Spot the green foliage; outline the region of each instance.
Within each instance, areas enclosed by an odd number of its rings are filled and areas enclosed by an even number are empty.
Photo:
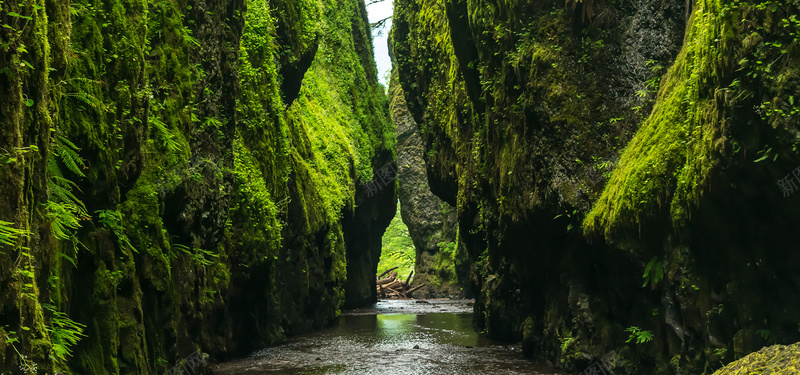
[[[458,281],[455,269],[458,243],[450,241],[451,242],[441,242],[437,243],[439,250],[434,257],[434,273],[431,277],[430,282],[435,285],[440,285],[443,283],[454,283]]]
[[[649,284],[653,290],[654,290],[658,282],[662,280],[664,276],[664,272],[663,263],[658,257],[653,257],[648,263],[645,268],[643,276],[644,281],[642,287],[644,287]]]
[[[651,331],[642,330],[635,326],[630,327],[626,328],[625,332],[629,332],[629,337],[627,341],[628,343],[633,342],[637,344],[641,344],[647,342],[652,341],[654,336]]]
[[[16,246],[18,240],[22,237],[26,237],[30,235],[29,231],[13,227],[13,223],[7,222],[0,220],[0,244],[12,247]]]
[[[416,251],[412,240],[409,234],[407,226],[402,222],[399,205],[395,216],[386,230],[382,238],[382,247],[380,260],[378,266],[378,274],[390,268],[398,267],[397,271],[399,275],[408,275],[414,270],[416,255]]]
[[[800,50],[794,41],[799,25],[789,15],[784,19],[778,18],[784,8],[771,1],[753,3],[742,1],[698,0],[688,27],[684,45],[674,64],[659,84],[660,90],[654,109],[622,153],[619,163],[598,200],[584,221],[584,230],[604,234],[607,239],[613,240],[614,234],[641,224],[644,218],[663,213],[668,215],[674,227],[679,228],[686,224],[692,211],[700,202],[711,174],[718,170],[720,163],[742,149],[737,140],[731,138],[731,129],[737,121],[747,123],[750,129],[782,129],[792,134],[796,133],[800,107],[796,107],[797,67],[789,63]],[[757,144],[748,145],[751,150],[761,150],[754,160],[758,162],[779,160],[781,152],[777,146],[759,139]],[[734,109],[755,106],[762,120],[731,118]],[[783,148],[796,147],[795,137],[782,137]],[[732,73],[737,56],[747,56],[738,61],[739,69]]]
[[[72,320],[64,313],[60,311],[54,306],[50,304],[43,304],[41,305],[51,313],[50,324],[47,328],[53,346],[53,350],[52,354],[57,363],[65,364],[68,359],[72,354],[71,347],[75,346],[81,338],[86,336],[83,332],[86,326]]]
[[[80,148],[63,136],[57,134],[51,137],[51,152],[48,159],[48,187],[50,195],[45,205],[47,216],[51,224],[51,232],[55,238],[71,242],[75,251],[79,242],[74,232],[81,227],[81,222],[90,218],[83,202],[75,196],[74,191],[79,191],[77,184],[65,176],[65,172],[70,173],[78,178],[86,177],[83,171],[87,167],[83,160],[78,154]],[[74,264],[74,258],[62,253],[60,253]]]
[[[568,336],[566,337],[560,338],[561,343],[560,350],[561,354],[566,354],[567,351],[572,344],[577,341],[577,339],[573,337]]]
[[[720,358],[720,360],[723,360],[725,357],[727,353],[727,348],[723,348],[725,347],[721,348],[718,348],[714,349],[714,354]]]
[[[566,211],[562,214],[556,215],[553,219],[555,220],[562,217],[566,218],[568,222],[566,229],[568,232],[575,228],[575,224],[574,224],[573,220],[578,218],[580,214],[579,214],[577,209],[571,211]]]
[[[187,246],[179,244],[173,244],[172,247],[179,250],[190,257],[196,267],[205,267],[213,265],[217,263],[219,255],[214,253],[213,252],[198,248],[191,249]]]
[[[121,224],[123,220],[122,214],[118,211],[114,210],[98,210],[94,212],[97,214],[97,222],[112,232],[116,237],[120,246],[123,250],[127,248],[138,254],[138,250],[133,245],[125,233],[125,231]]]

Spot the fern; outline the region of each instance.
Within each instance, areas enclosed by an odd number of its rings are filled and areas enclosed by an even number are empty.
[[[73,240],[74,235],[72,231],[81,228],[80,219],[74,213],[78,210],[73,204],[60,202],[49,201],[45,204],[47,211],[47,216],[51,222],[51,230],[54,237],[63,240]]]
[[[181,144],[176,140],[176,136],[170,131],[165,123],[156,117],[154,116],[150,118],[149,122],[153,124],[159,135],[163,140],[163,144],[169,151],[173,152],[177,152],[181,150]]]
[[[7,222],[0,220],[0,244],[6,245],[12,247],[16,246],[17,240],[21,237],[26,237],[30,235],[30,232],[22,229],[14,228],[13,223]]]
[[[61,160],[68,170],[80,177],[86,177],[81,169],[85,169],[86,165],[77,153],[81,150],[77,146],[66,138],[58,134],[55,138],[55,154],[60,157]]]
[[[174,248],[192,257],[194,264],[199,267],[204,267],[209,266],[214,264],[214,261],[206,258],[207,256],[212,259],[219,258],[219,254],[214,254],[213,252],[198,248],[194,250],[197,251],[193,253],[189,247],[185,245],[179,244],[172,244],[172,248]]]
[[[51,323],[47,328],[53,347],[53,355],[58,363],[65,363],[68,357],[72,355],[71,347],[77,344],[82,338],[86,336],[83,332],[86,326],[69,319],[66,314],[60,311],[54,306],[50,304],[41,304],[52,313]]]
[[[76,183],[65,177],[61,165],[67,170],[79,177],[86,177],[82,170],[86,168],[86,164],[79,155],[80,148],[66,138],[60,135],[56,135],[51,139],[52,151],[48,160],[48,178],[49,197],[48,202],[44,204],[51,223],[51,232],[55,238],[73,242],[73,248],[77,250],[76,246],[80,243],[74,232],[81,227],[80,221],[90,219],[84,203],[72,191],[80,191]],[[61,254],[67,259],[75,264],[74,258]]]
[[[83,92],[78,92],[76,93],[65,93],[64,96],[69,97],[73,97],[86,104],[94,108],[99,109],[104,112],[107,112],[108,110],[104,103],[96,97],[87,93]]]
[[[54,135],[51,139],[51,147],[52,151],[49,155],[47,169],[49,175],[48,182],[49,197],[45,204],[46,214],[51,224],[51,234],[59,240],[68,241],[72,244],[73,255],[71,256],[59,250],[58,255],[71,262],[73,266],[77,266],[75,258],[78,248],[82,243],[78,240],[76,232],[81,226],[81,221],[89,220],[90,217],[84,204],[72,191],[80,191],[77,184],[64,176],[64,169],[81,178],[86,177],[82,170],[87,168],[86,164],[79,154],[80,148],[65,137],[60,135]]]
[[[126,247],[138,254],[138,250],[134,247],[125,233],[123,228],[120,223],[122,222],[122,215],[120,212],[113,210],[99,210],[94,212],[98,215],[98,222],[112,232],[116,236],[121,249]]]

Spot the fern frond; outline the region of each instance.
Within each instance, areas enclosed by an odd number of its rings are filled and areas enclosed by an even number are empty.
[[[73,173],[81,177],[86,177],[81,169],[86,167],[84,162],[77,153],[81,149],[64,137],[60,135],[56,137],[58,149],[57,153],[64,165]]]
[[[16,228],[13,227],[13,223],[7,222],[0,220],[0,244],[11,246],[15,246],[18,238],[27,236],[31,233],[25,230]]]
[[[47,216],[50,220],[51,224],[51,230],[54,237],[61,240],[72,240],[74,236],[73,231],[81,227],[80,220],[76,213],[78,209],[75,205],[68,203],[60,203],[52,201],[46,202]]]
[[[62,146],[68,147],[76,151],[80,151],[80,148],[67,138],[61,135],[57,135],[56,137],[56,141],[57,145]]]
[[[67,358],[72,355],[71,347],[75,346],[82,338],[87,336],[83,332],[86,326],[71,319],[64,313],[58,310],[55,306],[46,303],[41,305],[51,312],[52,316],[49,326],[47,328],[53,347],[53,353],[56,359],[62,363],[66,362]]]
[[[63,174],[62,174],[57,162],[53,154],[55,152],[51,152],[50,157],[49,155],[48,160],[47,171],[50,176],[56,176],[63,177]]]
[[[92,107],[100,110],[106,112],[107,108],[103,102],[94,96],[84,92],[78,92],[76,93],[65,93],[64,96],[69,97],[73,97],[86,104]]]
[[[64,189],[75,189],[79,191],[81,191],[80,190],[77,185],[72,181],[68,179],[61,176],[54,175],[50,175],[50,183],[55,185]]]
[[[98,215],[98,222],[105,227],[111,230],[115,235],[121,248],[128,247],[135,253],[139,252],[133,245],[125,233],[123,228],[120,224],[123,218],[120,212],[113,210],[98,210],[94,212]]]
[[[163,144],[168,150],[172,152],[176,152],[180,151],[181,147],[180,143],[176,139],[176,137],[170,129],[168,129],[168,125],[155,116],[152,116],[149,121],[153,124],[159,135],[163,140]]]
[[[52,198],[58,198],[49,200],[55,203],[60,203],[67,204],[74,207],[75,213],[82,218],[86,218],[89,216],[84,203],[73,194],[71,189],[60,186],[51,181],[48,185],[50,192]]]

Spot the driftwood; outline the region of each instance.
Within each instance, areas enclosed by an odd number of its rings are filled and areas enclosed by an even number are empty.
[[[393,271],[399,267],[394,267],[385,271],[376,278],[379,280],[384,276],[388,274],[389,272]]]
[[[392,272],[398,267],[394,267],[378,275],[376,279],[376,289],[379,298],[409,298],[413,292],[426,285],[424,284],[412,288],[413,278],[414,272],[412,271],[404,280],[400,277],[398,277],[398,272]],[[389,276],[382,278],[387,275]]]

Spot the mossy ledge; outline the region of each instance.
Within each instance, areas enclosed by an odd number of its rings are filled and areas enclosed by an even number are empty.
[[[374,301],[375,288],[369,284],[380,254],[380,234],[394,215],[396,198],[393,184],[369,196],[362,185],[393,160],[394,138],[385,95],[377,82],[363,0],[104,0],[0,1],[0,189],[0,351],[0,372],[115,374],[163,373],[197,350],[220,360],[333,322],[342,307]]]
[[[732,363],[715,372],[714,375],[734,375],[757,374],[768,375],[791,374],[800,372],[800,344],[794,344],[790,345],[776,345],[764,348]]]

